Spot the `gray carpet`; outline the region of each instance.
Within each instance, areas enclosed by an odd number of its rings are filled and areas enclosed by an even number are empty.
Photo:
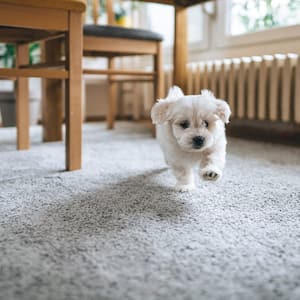
[[[74,172],[64,172],[64,143],[52,143],[44,144],[40,143],[41,129],[37,127],[32,128],[33,145],[30,151],[18,152],[14,150],[14,129],[0,129],[0,298],[5,300],[16,299],[28,300],[41,299],[144,299],[252,299],[300,299],[300,149],[281,146],[230,139],[227,165],[223,179],[216,183],[198,181],[198,190],[186,194],[176,193],[172,188],[175,181],[169,170],[165,168],[162,155],[156,142],[144,126],[125,123],[119,123],[116,131],[106,131],[104,125],[92,124],[84,126],[83,170]]]

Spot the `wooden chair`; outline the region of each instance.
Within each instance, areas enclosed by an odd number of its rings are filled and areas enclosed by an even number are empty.
[[[21,150],[29,148],[29,99],[28,77],[36,77],[65,80],[65,93],[66,97],[65,101],[66,133],[66,166],[67,170],[81,169],[81,114],[82,58],[82,15],[86,7],[85,0],[0,0],[0,42],[12,43],[16,44],[16,67],[11,69],[0,68],[0,78],[16,78],[16,104],[17,148]],[[58,39],[62,40],[65,45],[65,61],[45,61],[36,65],[29,65],[28,60],[28,44],[37,41],[52,41]]]
[[[107,117],[107,129],[113,129],[114,125],[116,110],[116,86],[118,79],[115,75],[122,75],[122,81],[126,81],[123,76],[129,76],[127,80],[142,81],[153,81],[154,85],[154,91],[155,99],[163,97],[163,77],[162,54],[162,36],[156,33],[146,30],[119,27],[115,25],[113,8],[113,4],[112,0],[106,0],[106,6],[108,18],[108,25],[97,25],[99,6],[99,0],[93,0],[93,18],[94,24],[90,25],[85,25],[83,31],[84,35],[83,40],[83,51],[85,57],[104,57],[108,58],[108,69],[104,70],[84,69],[84,74],[104,74],[108,75],[109,83],[109,107]],[[137,70],[119,70],[115,68],[115,57],[130,56],[132,55],[152,55],[154,58],[154,66],[153,71]]]

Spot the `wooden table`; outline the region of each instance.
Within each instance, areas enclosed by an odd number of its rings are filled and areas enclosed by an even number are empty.
[[[211,0],[142,0],[140,1],[162,4],[171,5],[175,7],[174,34],[174,51],[173,58],[174,70],[174,74],[173,83],[178,86],[182,88],[182,90],[186,92],[187,86],[187,68],[186,70],[188,48],[187,33],[187,8],[190,6],[210,1]]]
[[[86,6],[84,0],[62,0],[58,1],[48,0],[0,0],[0,42],[16,43],[16,62],[14,68],[0,68],[0,78],[12,78],[16,79],[16,114],[17,136],[17,148],[20,150],[28,149],[30,144],[29,131],[29,93],[28,78],[32,77],[47,78],[47,80],[65,81],[65,98],[66,148],[66,170],[76,170],[81,168],[81,106],[82,100],[81,93],[82,71],[82,14],[85,10]],[[47,41],[52,42],[59,38],[61,38],[65,47],[65,59],[61,61],[59,56],[57,63],[50,59],[38,64],[32,65],[29,64],[28,43],[39,41]],[[48,109],[53,111],[57,97],[49,97]],[[58,100],[62,103],[62,97]],[[58,63],[61,68],[57,68]],[[59,135],[59,139],[63,138]]]
[[[175,18],[174,22],[175,26],[174,35],[174,52],[173,56],[174,68],[174,78],[173,83],[181,87],[185,92],[187,87],[187,68],[186,70],[188,48],[187,35],[187,8],[190,6],[206,2],[211,0],[140,0],[140,1],[152,3],[171,5],[175,7]],[[59,98],[62,98],[62,89],[60,81],[47,79],[44,84],[43,101],[43,141],[58,141],[62,139],[62,103]],[[60,54],[58,50],[60,46],[50,41],[46,43],[46,56],[48,61],[59,59]]]

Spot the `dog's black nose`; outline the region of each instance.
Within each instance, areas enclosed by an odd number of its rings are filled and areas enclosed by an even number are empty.
[[[200,148],[202,145],[203,147],[203,145],[205,138],[201,136],[195,136],[193,139],[193,146],[196,148]]]

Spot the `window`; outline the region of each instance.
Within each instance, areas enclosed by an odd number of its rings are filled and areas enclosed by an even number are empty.
[[[170,6],[166,5],[154,4],[146,4],[147,19],[147,23],[145,27],[153,31],[160,33],[164,38],[164,46],[172,46],[174,37],[174,8]],[[204,19],[201,7],[201,5],[196,5],[188,8],[188,42],[194,44],[200,42],[204,39],[203,26],[204,28]]]
[[[230,35],[237,35],[279,27],[295,25],[300,23],[300,0],[231,0],[230,15]]]
[[[195,6],[191,6],[188,10],[188,17],[187,15],[188,21],[188,41],[191,43],[196,43],[202,41],[204,38],[204,18],[202,10],[201,5],[197,5]]]
[[[156,4],[145,4],[146,16],[146,20],[147,24],[143,24],[146,28],[161,34],[164,39],[164,46],[171,46],[173,42],[174,32],[173,33],[174,21],[174,10],[171,6]]]
[[[259,43],[265,43],[273,41],[279,41],[291,39],[298,39],[300,36],[300,0],[220,0],[216,2],[218,6],[217,13],[216,25],[218,29],[217,32],[216,47],[227,47],[250,44],[255,45]]]

